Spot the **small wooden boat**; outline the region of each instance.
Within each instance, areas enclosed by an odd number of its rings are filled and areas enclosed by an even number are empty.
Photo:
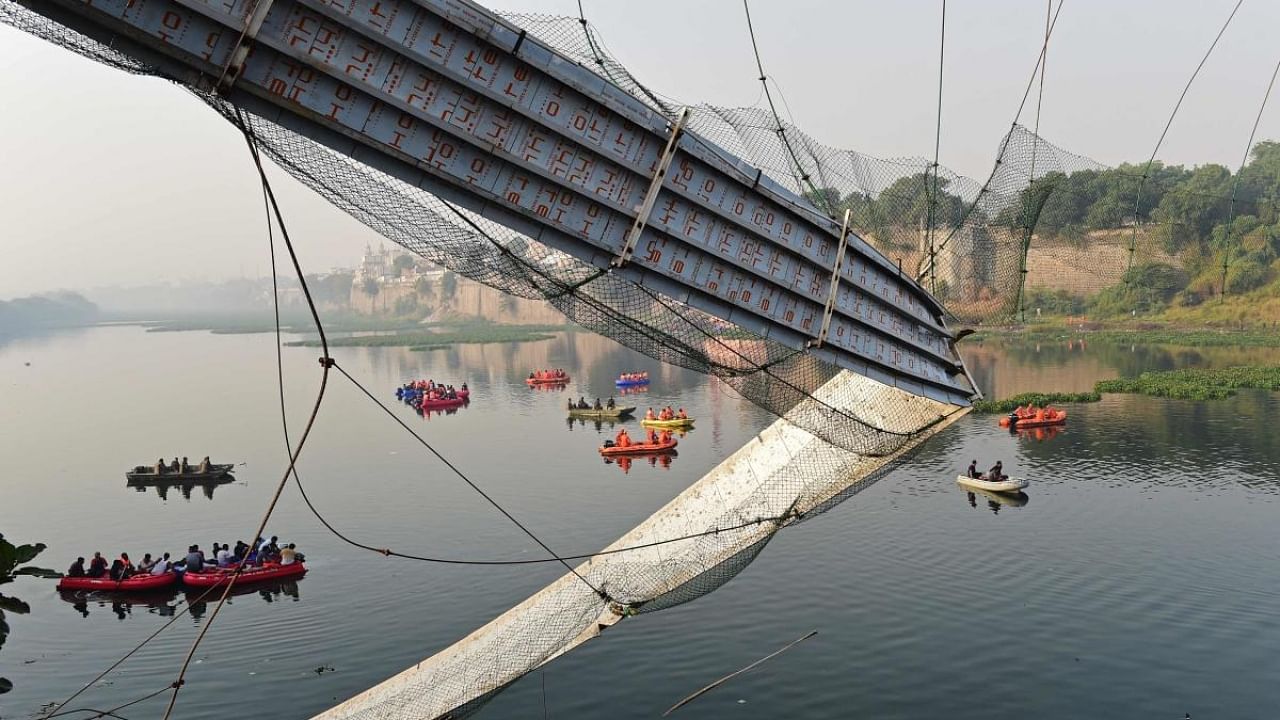
[[[631,455],[638,455],[662,453],[669,453],[673,452],[678,443],[674,437],[667,440],[654,443],[633,443],[625,447],[609,444],[599,448],[600,454],[604,456]]]
[[[259,567],[251,567],[241,572],[235,582],[237,587],[243,584],[301,576],[307,570],[301,561],[285,565],[274,563],[267,563]],[[205,588],[227,584],[234,575],[234,568],[218,568],[210,571],[183,573],[182,582],[184,586]]]
[[[587,408],[572,408],[568,410],[569,416],[575,418],[581,418],[616,419],[632,415],[636,409],[633,405],[626,407],[616,407],[612,409],[605,408],[601,409]]]
[[[1028,487],[1029,483],[1025,478],[1010,478],[1000,481],[991,481],[979,478],[971,478],[966,475],[961,475],[956,478],[958,483],[964,486],[997,493],[1007,493],[1016,492]]]
[[[167,587],[173,585],[177,580],[178,574],[172,570],[160,575],[142,574],[118,581],[106,576],[96,578],[86,577],[64,577],[59,580],[57,591],[84,591],[135,592],[150,591]]]
[[[684,429],[691,428],[694,423],[694,418],[673,418],[669,420],[650,419],[646,418],[641,420],[641,424],[647,427],[651,427],[673,429]]]
[[[185,471],[166,470],[157,474],[155,466],[136,466],[132,471],[126,471],[126,476],[129,481],[138,482],[142,481],[183,482],[194,482],[222,478],[234,471],[234,464],[210,464],[205,470],[201,471],[198,465],[188,465]]]

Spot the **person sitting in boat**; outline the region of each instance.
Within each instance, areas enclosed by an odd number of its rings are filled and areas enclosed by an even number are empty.
[[[599,411],[603,409],[603,406],[600,399],[597,396],[594,403],[594,410]]]
[[[658,436],[655,430],[651,428],[647,430],[647,443],[651,445],[657,444],[658,440]]]
[[[245,558],[245,555],[249,547],[248,544],[241,540],[238,540],[236,545],[233,550],[232,554],[232,558],[235,562],[239,562]]]
[[[663,408],[659,415],[659,419],[663,421],[667,421],[672,419],[672,412],[670,406]]]
[[[985,479],[991,482],[998,482],[1004,479],[1002,461],[998,460],[996,464],[989,470]]]
[[[199,550],[198,545],[191,545],[186,556],[184,564],[186,572],[191,572],[198,573],[203,571],[204,567],[204,556]]]
[[[179,461],[179,458],[175,456],[172,465],[172,470],[176,473],[181,471],[181,465]]]
[[[124,565],[121,559],[117,558],[112,563],[108,572],[108,576],[111,580],[119,582],[126,578]]]
[[[155,471],[157,475],[161,475],[165,473],[166,466],[163,458],[159,458],[157,462],[155,467]]]
[[[100,578],[108,574],[108,562],[102,557],[100,552],[95,552],[86,575],[91,578]]]
[[[84,566],[85,560],[83,557],[78,557],[71,565],[66,574],[69,577],[82,577],[86,576],[86,571]]]
[[[280,551],[278,544],[278,536],[272,536],[268,542],[259,547],[259,558],[260,562],[266,562],[274,560],[279,555]]]
[[[576,409],[576,404],[571,398],[568,402],[568,410],[572,411]]]
[[[181,460],[180,469],[181,467],[181,472],[185,474],[189,471],[189,466],[188,459],[185,455]]]
[[[687,420],[688,416],[686,412],[683,408],[680,408],[677,415],[679,419],[683,420]]]
[[[209,472],[211,465],[209,456],[205,456],[200,463],[199,468],[199,472],[204,473]]]
[[[651,406],[646,412],[645,419],[651,421],[656,419],[654,411]]]
[[[976,459],[972,460],[967,470],[967,476],[972,479],[977,479],[981,478],[981,474],[977,468]]]
[[[128,578],[136,573],[135,565],[131,561],[127,552],[122,552],[120,558],[123,569],[123,577]]]
[[[216,551],[214,556],[217,566],[221,568],[231,567],[233,564],[232,555],[229,546],[224,543],[219,547],[215,544]]]
[[[280,550],[280,562],[281,566],[294,564],[297,560],[296,546],[292,542]]]
[[[608,410],[612,410],[616,409],[616,403],[613,397],[611,395],[607,402],[606,407]]]
[[[531,371],[531,372],[528,377],[529,380],[536,380],[537,378],[536,373]]]
[[[615,440],[615,445],[619,447],[628,447],[631,445],[631,441],[626,429],[622,427],[617,434]]]
[[[145,553],[143,558],[139,563],[137,567],[137,574],[143,575],[150,574],[155,564],[150,553]]]
[[[170,554],[166,551],[161,558],[154,563],[154,565],[151,569],[151,575],[162,575],[170,571],[171,567]]]

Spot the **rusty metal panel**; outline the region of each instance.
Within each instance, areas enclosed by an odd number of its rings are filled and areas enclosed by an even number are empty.
[[[636,221],[672,130],[668,118],[466,0],[275,0],[252,38],[246,37],[253,2],[241,0],[49,0],[70,13],[73,26],[93,36],[121,35],[165,62],[167,73],[223,80],[238,47],[228,98],[313,139],[605,269],[626,248],[629,228],[642,227],[631,258],[618,273],[799,350],[818,338],[828,297],[833,297],[830,326],[815,356],[946,401],[963,403],[973,392],[935,299],[854,234],[848,237],[835,293],[831,287],[842,227],[740,160],[692,133],[681,133],[651,212]],[[38,12],[46,3],[23,0]]]

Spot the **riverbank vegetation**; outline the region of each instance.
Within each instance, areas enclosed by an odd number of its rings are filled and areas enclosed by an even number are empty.
[[[1102,393],[1128,393],[1170,398],[1196,400],[1222,399],[1233,396],[1240,389],[1253,389],[1280,391],[1280,367],[1251,366],[1217,369],[1188,369],[1144,373],[1136,377],[1099,381],[1094,388]]]
[[[973,403],[974,412],[981,413],[1008,413],[1019,407],[1031,406],[1036,407],[1043,407],[1068,403],[1080,403],[1097,402],[1102,398],[1098,392],[1075,393],[1039,393],[1029,392],[998,400],[981,400]]]
[[[444,323],[431,326],[434,330],[416,330],[412,332],[398,332],[390,334],[366,335],[329,338],[329,347],[406,347],[414,351],[434,350],[461,344],[509,343],[545,340],[553,338],[555,333],[571,329],[564,326],[548,325],[504,325],[477,322],[473,323]],[[289,346],[316,347],[320,345],[318,338],[285,343]]]

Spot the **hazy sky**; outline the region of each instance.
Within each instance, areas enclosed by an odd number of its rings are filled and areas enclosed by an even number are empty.
[[[266,275],[267,262],[260,190],[243,143],[233,128],[180,88],[156,79],[133,77],[94,63],[5,26],[0,30],[0,299],[59,288]],[[752,0],[752,12],[767,71],[780,85],[798,124],[825,143],[881,156],[931,155],[933,146],[940,0]],[[1107,164],[1147,158],[1186,79],[1235,3],[1231,0],[1066,0],[1050,47],[1041,131],[1049,141]],[[752,105],[760,93],[739,0],[585,0],[586,12],[614,54],[643,82],[672,97],[725,105]],[[952,0],[949,6],[941,162],[967,175],[986,177],[1000,137],[1008,128],[1039,49],[1046,5],[1030,0]],[[1174,163],[1238,163],[1268,79],[1279,57],[1280,2],[1247,0],[1190,93],[1159,156]],[[308,272],[354,264],[372,233],[276,170],[274,183]],[[497,9],[563,15],[577,13],[574,0],[509,0]],[[1264,115],[1258,138],[1280,138],[1280,106]]]

